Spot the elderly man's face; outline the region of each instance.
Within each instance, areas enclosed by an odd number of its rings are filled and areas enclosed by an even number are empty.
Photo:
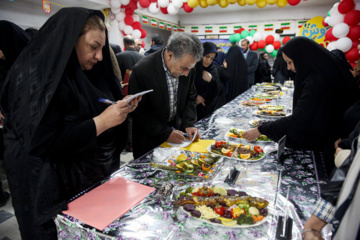
[[[135,48],[137,52],[139,52],[141,48],[142,44],[142,40],[136,40],[135,43]]]
[[[164,51],[164,53],[165,63],[172,76],[176,77],[180,77],[181,75],[188,76],[189,72],[195,65],[197,61],[195,58],[194,58],[189,54],[184,54],[181,58],[177,59],[175,59],[173,52],[169,51]]]

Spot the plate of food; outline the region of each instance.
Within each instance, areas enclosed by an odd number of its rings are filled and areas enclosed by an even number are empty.
[[[248,142],[247,141],[247,140],[242,137],[243,132],[247,131],[245,130],[234,128],[230,128],[230,130],[224,135],[232,140],[240,140]],[[254,142],[261,143],[265,143],[272,142],[272,140],[266,136],[265,135],[261,135],[260,137],[254,140]]]
[[[254,162],[259,161],[265,158],[266,154],[261,147],[256,145],[250,144],[244,144],[222,141],[218,141],[213,144],[209,145],[207,148],[208,152],[221,156],[229,157],[236,160],[241,161]]]
[[[254,96],[261,99],[265,98],[266,99],[270,99],[277,98],[278,94],[278,91],[277,94],[273,95],[274,94],[269,94],[268,92],[266,93],[261,94],[257,94]]]
[[[257,106],[259,103],[252,101],[241,101],[242,105],[247,106]],[[264,104],[262,102],[259,104]]]
[[[281,109],[281,111],[275,110],[262,110],[258,111],[255,111],[253,114],[257,116],[262,117],[268,118],[275,119],[281,118],[287,116],[286,112],[285,114]]]
[[[268,110],[283,111],[285,107],[284,105],[275,105],[265,104],[263,105],[259,105],[257,106],[259,110]]]
[[[264,123],[273,122],[269,120],[257,119],[259,120],[250,120],[249,123],[252,127],[258,127],[262,125]]]
[[[272,99],[270,98],[263,98],[256,97],[252,98],[249,100],[255,104],[259,104],[262,105],[262,104],[270,102]]]
[[[262,198],[254,196],[250,196],[245,192],[232,189],[227,189],[220,186],[200,186],[196,187],[188,187],[183,191],[176,195],[176,200],[172,202],[175,207],[179,207],[178,213],[184,213],[192,217],[197,220],[218,226],[230,228],[248,228],[258,226],[264,223],[268,220],[269,216],[268,206],[269,202]]]
[[[178,153],[161,160],[162,161],[154,161],[150,162],[150,166],[156,168],[169,171],[177,174],[189,177],[196,178],[201,178],[210,179],[214,176],[222,162],[222,159],[218,155],[212,154],[201,154],[196,152],[192,152],[181,150]]]

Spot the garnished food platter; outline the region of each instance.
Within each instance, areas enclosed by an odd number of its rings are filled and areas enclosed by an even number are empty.
[[[287,114],[281,110],[258,110],[260,111],[255,111],[253,114],[259,117],[274,119],[282,118],[287,116]]]
[[[224,135],[227,137],[231,139],[231,141],[234,141],[239,140],[245,142],[249,142],[245,139],[244,139],[242,135],[246,130],[238,129],[233,127]],[[260,137],[254,140],[254,142],[259,143],[268,143],[273,141],[265,135],[261,135]]]

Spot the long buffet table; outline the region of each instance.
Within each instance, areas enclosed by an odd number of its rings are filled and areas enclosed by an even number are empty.
[[[221,161],[221,165],[211,179],[188,178],[170,172],[152,168],[149,163],[158,156],[168,157],[180,152],[175,148],[157,148],[140,158],[132,161],[127,165],[112,175],[112,177],[118,176],[159,189],[166,183],[174,184],[173,194],[165,198],[158,195],[156,190],[123,216],[113,222],[101,232],[68,215],[60,214],[55,219],[57,226],[59,239],[275,239],[276,230],[279,216],[283,216],[286,209],[289,217],[293,218],[292,239],[301,239],[301,233],[303,224],[310,215],[320,192],[320,185],[322,181],[318,176],[319,158],[310,151],[296,151],[286,148],[284,161],[277,161],[275,152],[277,147],[277,143],[265,143],[260,145],[267,154],[263,160],[255,162],[239,161],[223,157]],[[222,186],[247,192],[249,195],[263,198],[269,201],[268,209],[270,214],[264,224],[244,228],[239,225],[232,227],[200,221],[173,207],[172,202],[177,194],[189,186],[195,187],[200,185]],[[227,131],[232,127],[243,129],[250,129],[249,121],[257,118],[252,114],[256,108],[242,105],[241,101],[248,100],[258,92],[258,88],[254,87],[220,108],[211,117],[197,121],[196,126],[200,131],[202,139],[224,140]],[[286,105],[285,111],[290,114],[291,110],[292,91],[290,89],[277,99],[273,100],[271,104]],[[224,183],[231,167],[235,167],[241,172],[235,184]],[[324,233],[326,239],[330,237],[329,230],[325,228]],[[289,201],[285,201],[289,185],[290,190]]]

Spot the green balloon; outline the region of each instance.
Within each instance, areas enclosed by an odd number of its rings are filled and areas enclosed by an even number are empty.
[[[240,41],[241,37],[242,36],[238,33],[236,33],[235,36],[235,42],[236,42]]]
[[[269,54],[273,57],[276,57],[278,52],[278,50],[272,50],[274,51],[270,53],[272,54]]]
[[[256,32],[256,30],[251,30],[249,34],[250,34],[251,37],[253,37],[253,36]]]
[[[249,36],[249,32],[245,30],[244,29],[241,33],[241,38],[243,38],[243,39]]]
[[[234,34],[232,34],[231,36],[230,34],[229,40],[230,42],[234,42]]]
[[[330,9],[327,14],[329,17],[330,15]]]

